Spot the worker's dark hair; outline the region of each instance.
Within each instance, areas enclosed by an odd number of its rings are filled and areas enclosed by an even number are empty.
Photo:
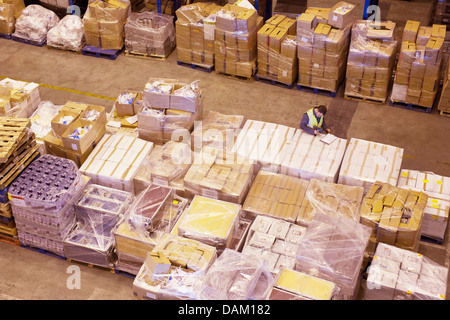
[[[327,107],[324,105],[320,105],[315,107],[319,109],[317,110],[324,115],[327,113]]]

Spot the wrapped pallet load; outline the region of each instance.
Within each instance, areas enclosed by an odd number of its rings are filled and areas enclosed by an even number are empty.
[[[443,86],[442,88],[438,109],[441,115],[447,115],[447,117],[450,113],[450,85],[449,78],[450,68],[450,64],[448,63],[447,62],[447,66],[444,72]]]
[[[304,87],[324,90],[328,92],[335,93],[344,78],[350,39],[350,28],[355,18],[354,11],[354,5],[343,2],[340,2],[332,8],[308,8],[297,20],[297,38],[298,48],[297,53],[299,60],[299,71],[298,88]]]
[[[49,30],[47,37],[47,45],[51,47],[68,50],[79,52],[84,44],[84,28],[82,19],[76,15],[68,15],[61,19],[58,25]]]
[[[13,37],[27,41],[31,41],[38,44],[42,44],[45,43],[47,37],[47,33],[49,30],[57,25],[60,19],[58,17],[54,12],[43,7],[39,5],[28,5],[22,12],[20,16],[16,21],[15,27],[15,31]]]
[[[127,0],[110,0],[106,1],[93,1],[89,3],[88,9],[83,18],[86,41],[86,45],[109,50],[122,50],[124,42],[123,39],[124,29],[124,25],[130,12],[130,2]]]
[[[160,14],[153,12],[133,12],[129,16],[125,25],[125,48],[127,54],[131,54],[147,56],[167,57],[171,53],[175,46],[175,31],[173,23],[173,17],[168,15]]]
[[[19,17],[22,11],[25,7],[23,0],[0,0],[0,34],[9,35],[14,32],[15,22],[18,17]]]
[[[433,25],[432,27],[420,26],[420,22],[408,20],[404,29],[399,59],[397,66],[391,98],[391,103],[409,104],[422,107],[431,110],[439,87],[440,79],[440,72],[446,27],[441,25]]]
[[[356,21],[352,28],[352,38],[349,52],[346,77],[345,96],[348,98],[365,99],[371,101],[384,103],[386,101],[394,67],[397,43],[394,38],[395,23],[390,21],[384,22]]]

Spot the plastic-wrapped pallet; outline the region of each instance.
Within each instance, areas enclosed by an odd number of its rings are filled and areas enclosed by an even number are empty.
[[[405,26],[392,92],[391,101],[412,104],[428,108],[432,108],[440,83],[440,72],[442,59],[443,47],[446,30],[446,25],[433,25],[432,27],[420,26],[420,22],[408,20]]]
[[[284,267],[295,268],[296,254],[306,231],[305,227],[300,226],[278,219],[265,216],[257,216],[253,222],[246,238],[242,252],[248,255],[255,255],[264,259],[270,272],[276,275]]]
[[[352,38],[348,57],[346,79],[345,95],[349,97],[361,98],[365,98],[384,103],[388,95],[388,90],[390,86],[396,55],[397,42],[393,40],[393,35],[395,28],[395,23],[389,21],[376,23],[365,21],[356,21],[352,28]]]
[[[118,224],[114,230],[114,234],[116,246],[116,251],[118,256],[117,269],[136,275],[145,259],[147,252],[152,251],[157,243],[164,234],[171,232],[183,211],[188,203],[187,199],[177,196],[171,188],[166,187],[154,184],[151,184],[142,192],[136,197],[130,208],[127,212],[123,221]]]
[[[39,248],[64,256],[63,241],[65,237],[75,224],[76,219],[73,205],[81,194],[84,188],[88,184],[90,179],[80,174],[76,165],[73,161],[45,154],[31,163],[10,186],[8,190],[12,209],[18,230],[19,240],[23,245]]]
[[[425,192],[428,196],[428,200],[424,212],[421,230],[421,236],[431,239],[438,242],[443,243],[447,227],[450,208],[450,178],[446,177],[430,172],[402,169],[397,185],[398,187],[409,188],[413,190]]]
[[[162,146],[158,145],[154,147],[145,163],[140,168],[134,179],[135,190],[135,194],[138,194],[152,183],[170,187],[180,196],[185,196],[184,180],[183,180],[193,161],[193,153],[188,144],[180,142],[169,141]]]
[[[397,184],[402,162],[404,149],[384,144],[361,139],[351,138],[350,142],[346,149],[339,174],[338,183],[348,185],[364,187],[364,193],[366,193],[375,181],[385,182],[393,185]]]
[[[242,204],[253,180],[254,168],[253,163],[233,153],[209,147],[204,147],[199,153],[195,155],[193,164],[190,167],[184,178],[184,188],[192,195],[202,195],[221,200]]]
[[[294,223],[298,218],[308,185],[308,181],[301,179],[281,174],[259,171],[253,182],[243,205],[245,216],[252,220],[261,215],[271,216],[285,220]]]
[[[368,269],[368,275],[364,291],[364,300],[445,300],[447,288],[448,268],[440,265],[421,254],[402,249],[389,245],[380,243],[377,247],[374,257]]]
[[[348,186],[334,183],[330,183],[315,179],[311,179],[307,188],[304,200],[303,200],[299,214],[295,223],[306,226],[313,220],[315,213],[318,212],[325,215],[338,216],[346,217],[358,223],[360,219],[360,210],[364,189],[361,187]]]
[[[20,16],[16,21],[15,26],[15,31],[13,35],[25,40],[29,40],[41,43],[46,40],[47,34],[49,30],[57,25],[60,20],[56,14],[52,11],[45,8],[39,5],[28,5],[22,12]]]
[[[226,249],[214,262],[208,270],[202,280],[201,284],[198,289],[197,297],[201,300],[247,300],[251,298],[254,291],[257,285],[264,272],[266,277],[272,277],[271,276],[261,257],[251,256],[232,250]],[[270,281],[266,281],[266,288],[262,291],[261,297],[265,297],[270,289]]]
[[[173,16],[166,15],[153,12],[132,12],[128,18],[124,28],[125,42],[125,48],[128,53],[150,56],[167,57],[173,50],[175,46],[175,31],[173,21]]]
[[[418,250],[421,234],[421,228],[424,212],[428,199],[428,195],[420,191],[415,191],[397,187],[386,183],[375,182],[364,197],[361,207],[361,223],[372,228],[372,233],[371,242],[381,242],[393,245],[410,250],[416,251]]]
[[[197,287],[205,275],[206,271],[217,258],[216,248],[194,240],[184,238],[172,234],[164,233],[153,250],[147,253],[143,264],[133,282],[133,289],[135,296],[139,299],[162,300],[189,300],[198,299],[198,291]]]
[[[344,217],[332,217],[317,213],[307,228],[297,254],[295,270],[335,283],[339,288],[338,299],[356,299],[360,286],[360,282],[363,265],[363,261],[371,232],[371,228],[368,227]]]
[[[240,115],[229,115],[210,110],[202,120],[194,125],[194,129],[191,135],[191,142],[192,150],[196,151],[200,151],[204,146],[208,146],[225,150],[230,150],[235,143],[235,139],[240,129],[243,125],[244,120],[244,116]]]
[[[84,27],[82,19],[76,15],[67,15],[59,21],[58,25],[50,29],[47,35],[47,46],[53,47],[65,50],[80,51],[84,43]]]
[[[0,114],[4,116],[23,118],[27,118],[31,116],[41,102],[41,99],[39,89],[39,84],[31,82],[18,81],[6,78],[0,81]]]
[[[438,109],[440,112],[442,116],[443,113],[447,114],[450,114],[450,84],[449,80],[450,68],[450,63],[447,63],[447,66],[444,73],[443,85],[439,102]]]
[[[3,0],[0,3],[0,33],[7,35],[13,33],[15,25],[15,21],[20,15],[22,11],[25,7],[24,0]]]

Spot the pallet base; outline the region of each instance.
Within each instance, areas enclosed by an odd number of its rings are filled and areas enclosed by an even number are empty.
[[[394,100],[390,100],[389,103],[390,106],[392,106],[409,110],[417,111],[421,112],[430,113],[432,109],[432,107],[426,107],[409,103]]]
[[[40,248],[30,246],[20,243],[20,247],[36,252],[40,253],[53,257],[64,260],[66,260],[66,257],[56,254],[58,253],[51,252],[47,250]]]
[[[114,271],[115,273],[126,277],[132,279],[133,279],[137,276],[135,275],[125,271],[120,270],[116,267],[115,266]]]
[[[81,48],[77,50],[64,48],[65,47],[54,45],[48,45],[47,43],[47,47],[50,51],[51,50],[66,51],[75,53],[80,54],[82,49]]]
[[[232,74],[230,74],[219,71],[216,70],[216,74],[232,79],[243,81],[248,81],[246,82],[254,81],[253,75],[250,77],[241,76]]]
[[[354,95],[352,94],[344,94],[344,97],[347,99],[362,102],[374,103],[382,105],[385,104],[386,100],[386,98],[367,97]]]
[[[4,242],[10,244],[18,246],[20,246],[20,243],[17,237],[18,236],[11,236],[0,233],[0,242]]]
[[[170,54],[167,55],[167,56],[151,54],[138,52],[127,50],[125,50],[125,56],[136,58],[146,59],[151,60],[161,61],[165,61]]]
[[[447,111],[439,110],[440,115],[446,117],[450,117],[450,111]]]
[[[276,86],[289,89],[292,89],[295,84],[295,80],[293,83],[289,84],[281,82],[277,80],[271,79],[268,77],[263,76],[258,74],[255,75],[255,80],[258,81]]]
[[[112,50],[102,49],[97,47],[85,45],[82,49],[81,52],[83,55],[112,60],[115,60],[122,51],[124,49],[116,50]]]
[[[46,38],[40,41],[30,40],[31,39],[26,39],[13,35],[12,36],[12,40],[19,42],[36,46],[41,47],[45,45],[46,43]]]
[[[95,268],[100,269],[106,271],[108,271],[112,273],[115,273],[115,271],[114,267],[110,267],[102,266],[95,264],[85,262],[77,260],[70,258],[66,258],[67,261],[70,262],[78,263],[89,267],[91,268]]]
[[[193,64],[181,61],[177,61],[177,64],[181,66],[187,67],[198,70],[210,73],[214,68],[214,66],[201,65]]]
[[[0,37],[1,39],[5,39],[9,40],[13,37],[12,36],[11,34],[0,33]]]
[[[320,88],[316,88],[302,85],[301,84],[297,84],[297,88],[298,90],[312,93],[326,96],[331,97],[336,97],[337,90],[335,91],[328,90]]]
[[[437,244],[438,245],[442,245],[444,241],[444,239],[438,239],[432,238],[422,235],[421,236],[421,241],[429,243]]]

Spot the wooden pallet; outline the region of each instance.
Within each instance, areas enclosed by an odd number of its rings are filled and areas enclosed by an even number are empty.
[[[30,125],[31,121],[27,118],[18,118],[0,117],[0,163],[5,163],[17,148],[23,140],[23,139],[27,139],[28,129],[27,129]]]
[[[57,45],[53,44],[51,45],[47,44],[47,48],[50,50],[66,51],[75,53],[80,54],[81,54],[81,48],[77,50],[65,48],[62,46]],[[82,48],[84,45],[83,43]]]
[[[12,214],[11,206],[9,201],[6,203],[0,203],[0,217],[11,218],[13,217]]]
[[[232,79],[242,81],[251,82],[255,80],[253,76],[253,74],[251,77],[247,77],[231,74],[226,73],[219,71],[216,70],[216,74]]]
[[[299,84],[297,84],[297,88],[298,90],[312,93],[326,96],[335,98],[336,96],[337,91],[333,91],[321,88],[317,88],[303,85]]]
[[[185,62],[181,61],[177,61],[177,64],[181,66],[187,67],[198,70],[210,73],[214,68],[214,66],[201,65],[190,63]]]
[[[107,267],[94,264],[70,258],[66,258],[67,261],[70,262],[78,263],[86,266],[90,268],[96,268],[102,270],[108,271],[112,273],[115,273],[115,271],[114,267]]]
[[[374,103],[382,105],[385,104],[386,100],[386,98],[379,98],[375,97],[361,96],[353,94],[344,94],[344,97],[347,99],[355,101],[362,102]]]
[[[413,104],[395,100],[390,99],[392,100],[389,101],[389,105],[392,106],[409,110],[412,110],[422,112],[429,113],[432,111],[432,107],[427,107]]]
[[[450,111],[439,110],[440,115],[446,117],[450,117]]]
[[[39,147],[34,140],[34,145],[28,146],[17,156],[12,159],[12,162],[7,165],[0,173],[0,189],[4,189],[10,185],[14,180],[34,159],[38,157],[39,153]]]
[[[165,61],[170,54],[169,52],[169,54],[165,56],[161,55],[151,54],[133,51],[127,50],[125,50],[125,56],[131,57],[144,59],[151,60],[161,61]]]
[[[2,234],[0,234],[0,242],[4,242],[10,244],[18,246],[20,246],[20,243],[17,237],[18,236],[13,236]]]
[[[12,38],[12,35],[10,34],[0,33],[0,38],[2,39],[6,39],[8,40]]]
[[[276,80],[272,79],[269,77],[263,76],[259,74],[256,74],[255,76],[255,80],[258,81],[272,85],[284,88],[291,89],[294,87],[295,83],[295,80],[293,83],[289,84]]]
[[[40,253],[53,257],[64,260],[66,260],[66,257],[58,254],[54,252],[49,251],[44,249],[31,246],[27,245],[24,244],[19,241],[20,245],[20,247],[36,252]]]
[[[23,43],[28,44],[35,46],[41,47],[45,45],[47,39],[45,38],[39,41],[28,39],[23,38],[13,35],[12,36],[12,40]]]
[[[84,55],[94,57],[107,59],[112,60],[114,60],[119,56],[122,51],[122,49],[118,50],[114,50],[102,49],[97,47],[85,45],[80,52]]]
[[[13,220],[10,221],[10,222],[6,224],[2,222],[0,224],[0,233],[3,234],[13,237],[18,236],[17,229]]]

